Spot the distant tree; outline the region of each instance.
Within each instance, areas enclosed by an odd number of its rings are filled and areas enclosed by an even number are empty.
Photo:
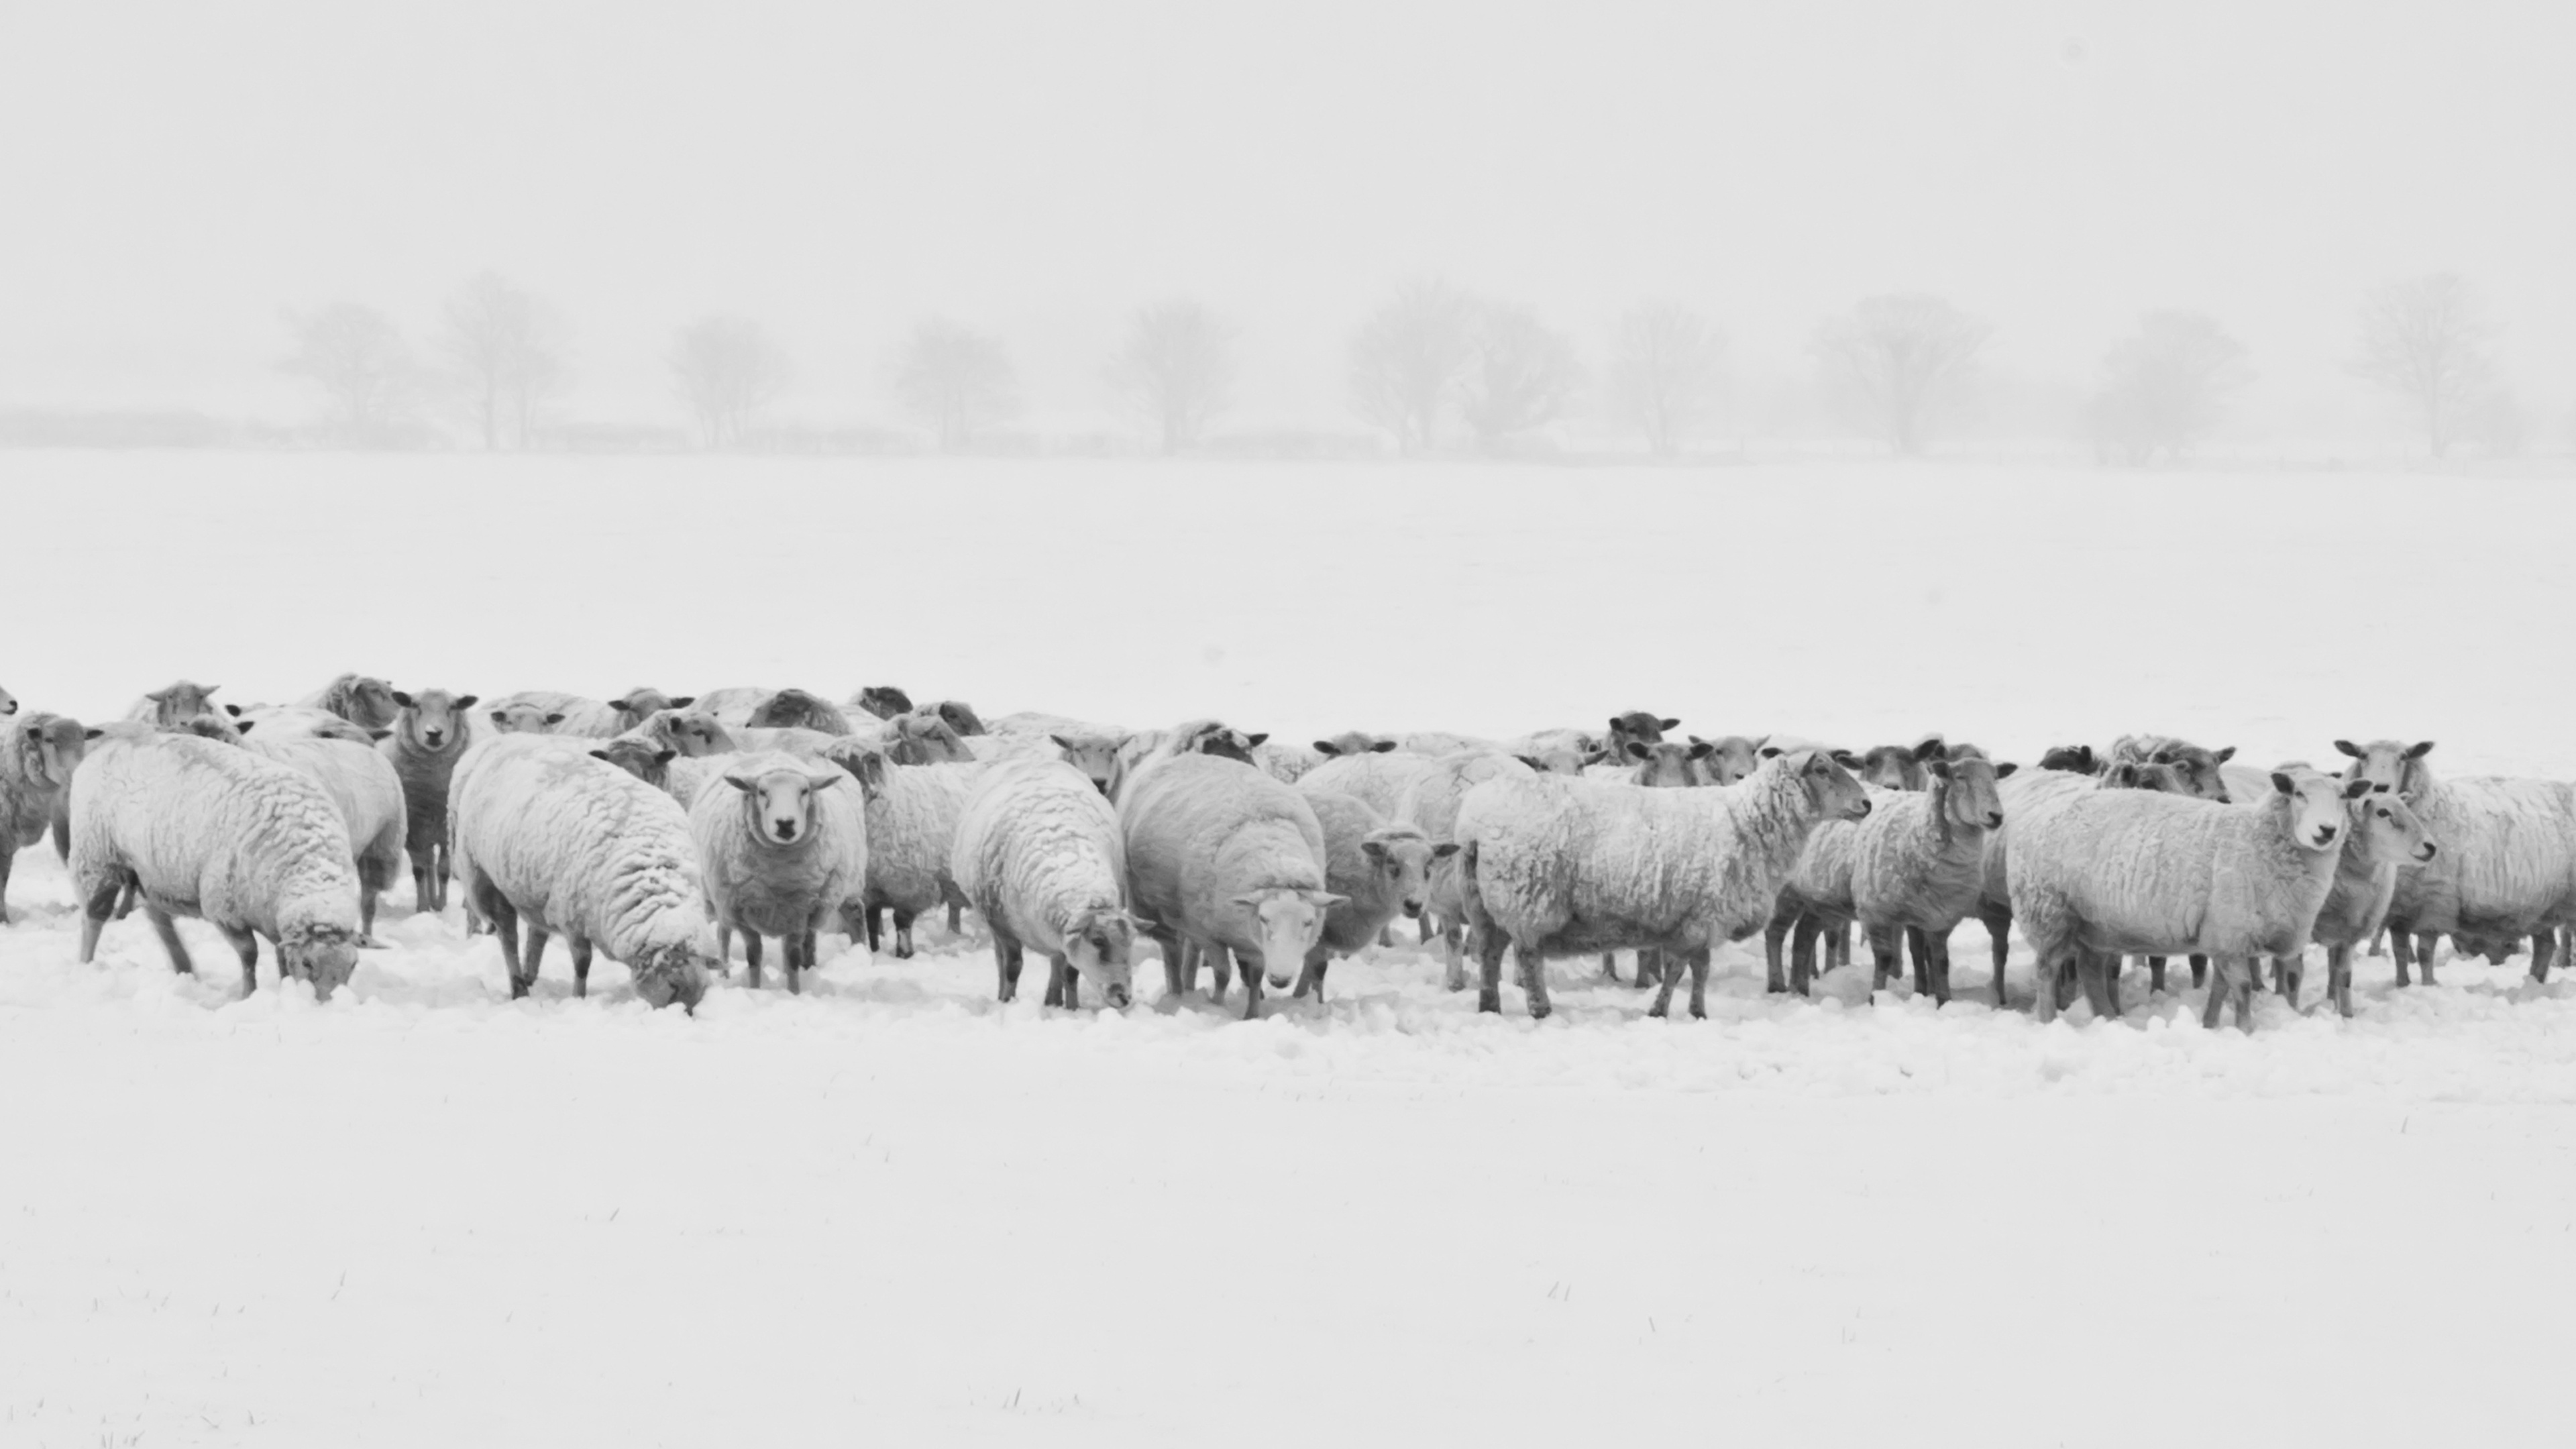
[[[2394,393],[2422,428],[2431,456],[2442,458],[2456,439],[2462,419],[2479,405],[2489,391],[2493,370],[2489,344],[2492,334],[2467,286],[2457,275],[2442,273],[2395,282],[2369,293],[2361,309],[2361,343],[2350,370]]]
[[[1000,339],[935,317],[918,325],[897,352],[892,385],[898,402],[937,434],[942,451],[953,451],[970,444],[979,432],[1017,415],[1021,405],[1016,372]]]
[[[359,303],[339,301],[308,313],[288,312],[284,317],[292,338],[292,351],[280,364],[282,371],[311,380],[323,395],[327,427],[344,442],[363,445],[383,443],[408,412],[415,397],[418,371],[411,353],[393,322],[379,311]]]
[[[708,316],[680,329],[669,362],[678,395],[697,422],[702,445],[711,449],[738,446],[750,438],[758,412],[784,392],[791,374],[784,353],[756,322],[736,317]]]
[[[515,448],[527,449],[538,409],[567,382],[560,323],[551,309],[496,274],[487,271],[469,281],[444,307],[438,345],[455,374],[458,390],[487,451],[500,449],[506,438]]]
[[[2222,419],[2227,401],[2253,377],[2243,363],[2245,348],[2208,315],[2162,308],[2142,315],[2138,332],[2115,343],[2102,361],[2100,391],[2093,406],[2097,445],[2106,455],[2134,464],[2146,464],[2159,453],[2177,459],[2212,432]]]
[[[1156,428],[1161,451],[1168,456],[1199,440],[1210,423],[1231,405],[1236,369],[1232,353],[1237,330],[1198,302],[1182,299],[1144,306],[1133,314],[1123,343],[1104,369],[1109,386],[1127,408]]]
[[[1714,415],[1726,349],[1723,335],[1695,311],[1670,302],[1652,302],[1637,306],[1620,319],[1615,332],[1608,381],[1612,403],[1620,415],[1644,433],[1655,457],[1673,457],[1694,428]]]
[[[1545,425],[1561,415],[1582,383],[1584,373],[1569,337],[1544,325],[1529,311],[1504,304],[1478,305],[1472,318],[1470,359],[1459,386],[1459,411],[1485,451],[1499,451],[1510,437]]]
[[[1848,316],[1828,320],[1819,328],[1813,344],[1829,399],[1852,421],[1882,437],[1901,455],[1919,455],[1939,414],[1965,391],[1975,357],[1989,336],[1990,327],[1939,298],[1920,294],[1897,294],[1864,298]]]
[[[1408,281],[1363,324],[1348,348],[1353,405],[1360,416],[1394,433],[1401,452],[1412,454],[1432,447],[1441,411],[1474,356],[1475,306],[1466,295],[1442,280]]]

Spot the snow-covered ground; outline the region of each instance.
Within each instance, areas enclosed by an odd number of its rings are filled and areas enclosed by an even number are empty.
[[[695,1018],[644,1010],[613,966],[576,1002],[559,952],[533,1001],[509,1003],[495,945],[394,904],[350,991],[325,1007],[271,981],[247,1001],[212,931],[185,926],[206,976],[174,978],[139,919],[110,927],[98,968],[77,967],[68,883],[46,848],[19,856],[0,986],[0,1443],[1566,1442],[1654,1432],[1755,1443],[2566,1443],[2560,1318],[2576,1278],[2576,988],[2464,963],[2403,993],[2369,960],[2351,1023],[2263,1002],[2254,1035],[2201,1031],[2192,990],[2045,1027],[1985,1005],[1982,929],[1957,935],[1962,1000],[1942,1010],[1837,974],[1813,1004],[1765,999],[1755,953],[1724,952],[1707,1022],[1643,1020],[1640,994],[1560,962],[1556,1017],[1479,1016],[1411,946],[1335,968],[1332,999],[1252,1022],[1157,997],[1125,1015],[995,1006],[990,956],[933,928],[914,962],[873,961],[835,941],[805,997],[720,986]],[[2434,735],[2448,768],[2576,774],[2553,644],[2561,587],[2544,561],[2576,509],[2550,486],[2419,479],[1868,469],[1707,472],[208,457],[0,455],[19,613],[0,679],[30,707],[99,714],[180,673],[273,699],[352,667],[463,689],[869,683],[1143,723],[1209,712],[1298,737],[1353,725],[1510,730],[1651,704],[1708,731],[1786,729],[1859,741],[1933,727],[2022,756],[2049,741],[2165,727],[2264,756],[2324,754],[2334,735]]]

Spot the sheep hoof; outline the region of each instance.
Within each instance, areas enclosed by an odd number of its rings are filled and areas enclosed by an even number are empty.
[[[910,959],[914,953],[908,945],[898,944],[894,949],[892,954],[898,959]]]
[[[1480,1013],[1499,1013],[1500,1009],[1499,993],[1495,991],[1481,991],[1479,995],[1478,1009]]]
[[[1552,1007],[1542,1003],[1533,1003],[1529,1009],[1529,1015],[1534,1020],[1542,1020],[1548,1017],[1552,1011]]]
[[[1649,1007],[1647,1014],[1650,1018],[1660,1019],[1667,1016],[1667,1003],[1659,1002]]]

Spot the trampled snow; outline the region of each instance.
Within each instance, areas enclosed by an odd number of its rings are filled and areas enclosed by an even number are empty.
[[[351,988],[326,1005],[268,975],[251,998],[211,929],[183,924],[203,975],[175,978],[139,918],[109,927],[99,966],[79,967],[68,881],[46,847],[20,854],[0,959],[0,1443],[1544,1442],[1651,1432],[1762,1443],[1978,1437],[1996,1444],[2565,1442],[2557,1311],[2576,1287],[2576,987],[2446,960],[2438,987],[2393,988],[2385,959],[2362,961],[2354,1021],[2262,1001],[2253,1035],[2199,1028],[2199,992],[2128,977],[2125,1021],[2035,1023],[1987,1004],[1984,931],[1962,927],[1949,1008],[1835,973],[1810,1003],[1764,997],[1757,950],[1722,951],[1707,1022],[1645,1020],[1643,994],[1557,962],[1553,1019],[1482,1015],[1410,944],[1335,966],[1329,1000],[1239,1022],[1234,1007],[1164,1003],[1153,962],[1129,1013],[1000,1005],[977,927],[901,963],[831,941],[805,996],[721,984],[694,1018],[644,1009],[606,963],[578,1002],[559,948],[532,1000],[509,1002],[496,945],[392,901]],[[1857,741],[1935,727],[2011,756],[2139,727],[2321,759],[2335,735],[2440,736],[2436,764],[2565,774],[2550,571],[2513,563],[2570,521],[2547,487],[2414,479],[1881,470],[1131,469],[0,454],[16,524],[17,629],[0,680],[28,706],[100,714],[178,673],[277,699],[352,667],[456,689],[867,683],[1143,724],[1204,712],[1298,737],[1344,727],[1524,729],[1646,704],[1704,731],[1784,729]]]

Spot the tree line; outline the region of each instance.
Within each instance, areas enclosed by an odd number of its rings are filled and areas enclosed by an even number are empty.
[[[382,311],[348,301],[285,316],[291,346],[280,367],[312,385],[333,438],[359,446],[396,441],[430,407],[445,411],[484,450],[537,447],[572,379],[570,330],[557,310],[510,281],[488,272],[470,280],[442,306],[422,356]],[[1408,457],[1460,446],[1510,456],[1570,414],[1596,382],[1573,336],[1527,309],[1426,277],[1402,283],[1352,330],[1344,358],[1349,407]],[[1940,297],[1907,292],[1868,297],[1816,326],[1808,344],[1820,396],[1844,425],[1914,457],[1967,413],[1992,327]],[[2378,387],[2435,459],[2468,441],[2489,454],[2519,450],[2523,420],[2494,368],[2494,329],[2463,279],[2442,273],[2392,282],[2362,299],[2349,371]],[[2245,346],[2203,312],[2156,308],[2103,353],[2084,422],[2103,461],[2138,465],[2183,459],[2220,429],[2252,374]],[[1202,447],[1235,404],[1242,329],[1199,301],[1183,298],[1147,304],[1130,313],[1099,371],[1106,391],[1167,455]],[[1714,320],[1680,303],[1648,300],[1615,319],[1599,369],[1599,403],[1656,457],[1673,458],[1719,426],[1728,391],[1727,336]],[[897,343],[887,368],[887,396],[944,451],[969,451],[1022,414],[1025,395],[1004,339],[942,318],[922,320]],[[766,414],[794,378],[785,349],[754,319],[711,314],[676,328],[665,359],[673,404],[704,449],[756,447]]]

